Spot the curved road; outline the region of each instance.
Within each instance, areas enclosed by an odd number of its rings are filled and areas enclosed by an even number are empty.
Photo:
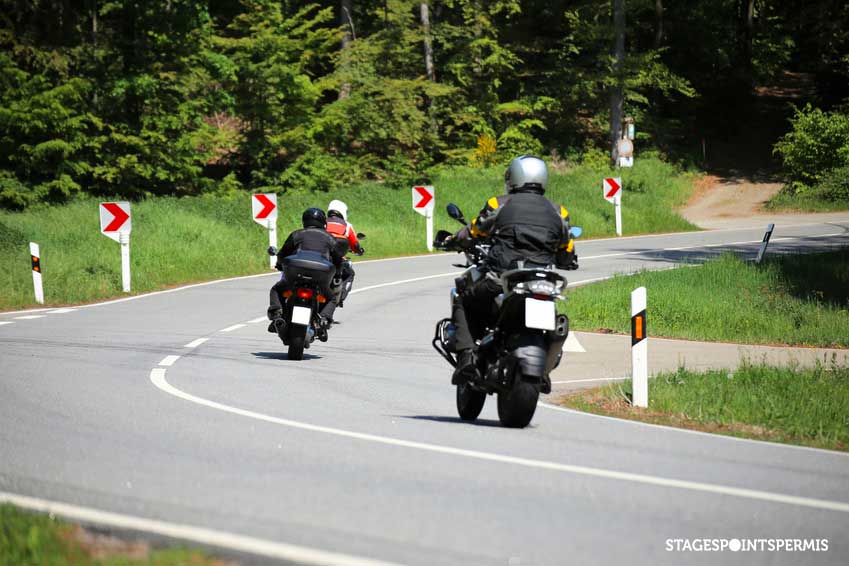
[[[77,308],[0,315],[0,500],[24,496],[152,521],[134,530],[155,530],[203,542],[183,525],[216,531],[212,539],[229,548],[245,549],[297,563],[368,563],[533,565],[576,564],[844,564],[849,563],[849,455],[685,432],[540,407],[530,428],[512,431],[498,426],[492,397],[476,425],[457,420],[449,368],[429,346],[435,321],[448,314],[448,290],[459,256],[453,254],[360,263],[356,286],[327,344],[315,343],[303,362],[289,362],[261,316],[274,274],[237,279]],[[729,249],[752,255],[764,232],[757,228],[581,242],[581,271],[568,274],[573,283],[595,280],[617,272],[668,267],[682,261],[697,261]],[[849,216],[834,215],[777,226],[770,249],[772,253],[849,244]],[[828,539],[828,552],[669,552],[667,539]]]

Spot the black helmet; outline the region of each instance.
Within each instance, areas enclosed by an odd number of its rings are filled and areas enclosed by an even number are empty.
[[[311,227],[322,228],[326,228],[326,217],[324,211],[319,208],[312,207],[305,210],[302,216],[303,228]]]

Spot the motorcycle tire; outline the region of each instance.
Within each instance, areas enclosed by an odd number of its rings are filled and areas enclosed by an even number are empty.
[[[297,331],[294,336],[290,335],[289,339],[288,358],[289,360],[298,361],[303,359],[303,353],[305,344],[306,330],[301,331]]]
[[[456,402],[458,413],[461,419],[465,421],[472,421],[476,420],[483,408],[486,398],[486,394],[482,392],[475,390],[467,383],[457,385],[456,398]]]
[[[510,428],[524,428],[530,423],[536,410],[539,393],[538,387],[519,379],[510,391],[498,393],[497,407],[499,418],[503,426]]]

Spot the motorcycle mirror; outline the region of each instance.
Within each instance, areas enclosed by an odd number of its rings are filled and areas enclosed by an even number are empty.
[[[278,249],[274,246],[269,246],[267,250],[267,252],[269,256],[273,256],[277,255],[278,251]]]
[[[453,203],[449,203],[446,208],[448,215],[452,218],[465,225],[467,224],[466,220],[464,219],[462,211]]]
[[[366,235],[362,233],[357,233],[357,239],[360,240],[365,239],[366,237]]]
[[[569,229],[573,238],[580,238],[583,232],[582,228],[577,226],[574,226]]]

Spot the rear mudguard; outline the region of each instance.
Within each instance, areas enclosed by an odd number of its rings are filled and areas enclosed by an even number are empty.
[[[526,378],[542,379],[546,373],[548,346],[545,336],[540,332],[530,332],[512,336],[508,342],[508,350],[522,376]]]

